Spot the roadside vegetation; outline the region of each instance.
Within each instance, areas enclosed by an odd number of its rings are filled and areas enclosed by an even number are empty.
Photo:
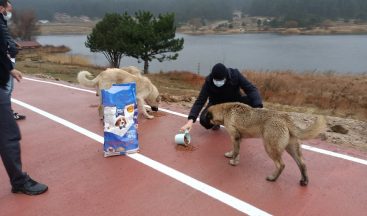
[[[328,114],[334,116],[353,118],[366,121],[367,119],[367,74],[339,74],[332,72],[307,72],[299,73],[295,71],[245,71],[246,76],[257,85],[265,101],[278,104],[307,107],[312,110],[316,109],[323,114]]]

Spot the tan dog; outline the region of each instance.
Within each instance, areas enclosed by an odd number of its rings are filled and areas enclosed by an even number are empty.
[[[239,158],[240,142],[242,138],[257,137],[262,137],[266,152],[275,164],[276,170],[266,178],[269,181],[275,181],[280,175],[285,166],[281,156],[284,150],[288,152],[296,162],[300,170],[302,177],[300,181],[300,185],[304,186],[308,184],[307,168],[303,160],[299,142],[299,139],[310,139],[315,137],[326,128],[326,121],[324,117],[318,117],[314,124],[305,129],[302,129],[296,126],[288,114],[278,112],[273,110],[252,108],[250,106],[240,103],[224,103],[209,107],[208,112],[206,116],[212,124],[219,125],[224,125],[230,136],[233,147],[232,151],[225,153],[225,157],[230,158],[230,165],[237,165],[239,162]]]
[[[138,68],[134,66],[129,66],[120,68],[121,69],[128,72],[133,75],[138,76],[142,76],[142,71]]]
[[[91,73],[87,71],[82,71],[78,73],[77,79],[79,83],[85,86],[90,87],[95,87],[97,91],[96,94],[101,95],[100,93],[101,89],[106,89],[110,88],[114,84],[122,83],[135,82],[136,83],[136,87],[138,107],[146,118],[151,119],[155,117],[148,114],[145,108],[145,102],[151,107],[153,111],[158,111],[158,107],[160,100],[159,93],[155,85],[152,84],[150,80],[146,77],[136,73],[137,71],[130,73],[122,69],[114,68],[110,68],[101,72],[98,76],[93,79],[89,79],[86,77],[92,77]],[[99,114],[102,119],[103,116],[102,106],[100,103],[99,108]]]

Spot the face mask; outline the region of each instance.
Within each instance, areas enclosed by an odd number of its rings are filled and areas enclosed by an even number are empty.
[[[5,16],[4,14],[5,21],[6,19],[7,21],[11,19],[12,17],[12,13],[11,12],[7,12]]]
[[[219,81],[214,79],[213,80],[214,85],[218,87],[222,87],[225,83],[226,79],[220,80]]]

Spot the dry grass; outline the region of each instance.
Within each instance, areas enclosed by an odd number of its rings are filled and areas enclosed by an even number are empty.
[[[186,71],[170,71],[172,72],[153,74],[149,74],[147,75],[157,87],[160,92],[165,94],[176,95],[197,96],[198,93],[205,78],[196,74]]]
[[[58,54],[53,54],[55,55],[44,55],[42,56],[42,60],[53,63],[65,65],[67,64],[72,65],[84,66],[88,66],[88,68],[91,64],[89,60],[85,57],[77,55]]]
[[[312,72],[298,73],[294,71],[243,71],[244,75],[257,86],[265,102],[265,107],[286,111],[290,111],[310,113],[323,114],[341,117],[346,117],[366,121],[367,119],[367,74],[354,75],[338,74],[330,72]],[[150,74],[149,76],[158,87],[161,92],[176,95],[197,96],[201,86],[205,78],[189,72],[174,71],[172,72],[157,74]]]
[[[295,106],[300,106],[314,108],[324,111],[332,115],[343,117],[348,117],[367,120],[367,75],[352,75],[342,74],[313,72],[297,73],[293,71],[276,71],[270,72],[244,71],[245,76],[257,85],[265,101],[273,103]]]
[[[87,70],[94,74],[98,74],[102,69],[102,68],[89,65],[90,66],[73,65],[65,63],[66,64],[60,64],[50,61],[46,61],[42,60],[43,56],[38,56],[38,58],[34,57],[35,60],[30,59],[26,58],[26,59],[21,61],[17,61],[16,68],[22,71],[23,73],[33,75],[45,75],[53,78],[57,80],[61,80],[66,81],[72,83],[77,83],[77,73],[83,70]]]
[[[53,23],[43,24],[39,26],[40,28],[40,34],[43,35],[55,35],[76,34],[88,34],[93,31],[92,30],[96,23],[92,22],[77,22],[73,23]]]

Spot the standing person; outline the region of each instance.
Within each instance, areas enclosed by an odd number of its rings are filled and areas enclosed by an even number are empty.
[[[256,108],[262,108],[263,106],[261,97],[257,88],[250,82],[236,69],[228,68],[221,63],[217,63],[212,69],[211,73],[206,78],[198,97],[194,103],[189,114],[187,123],[181,127],[181,131],[187,130],[191,130],[193,124],[196,120],[200,112],[208,100],[208,103],[205,109],[200,113],[200,123],[204,128],[216,130],[221,126],[211,124],[205,117],[209,106],[222,103],[231,102],[241,102]],[[241,88],[246,95],[241,94]]]
[[[22,78],[22,73],[14,68],[11,61],[8,57],[7,46],[7,40],[3,28],[0,28],[0,155],[9,177],[13,193],[22,193],[30,195],[37,195],[45,192],[49,188],[45,185],[37,182],[30,178],[22,169],[20,146],[19,142],[21,138],[19,128],[13,116],[11,105],[10,98],[6,93],[6,85],[11,75],[19,82]],[[2,14],[7,5],[7,0],[0,0],[0,11]]]
[[[17,44],[13,39],[10,34],[8,29],[7,22],[11,19],[12,15],[12,10],[13,10],[12,6],[9,1],[8,1],[7,5],[5,9],[1,14],[0,17],[0,26],[3,30],[7,41],[8,53],[8,55],[12,62],[13,66],[15,66],[15,59],[18,52]],[[12,92],[14,88],[14,80],[12,76],[11,76],[6,86],[6,93],[11,97]],[[25,115],[21,115],[16,112],[13,112],[13,115],[16,120],[22,120],[26,118],[26,116]]]

